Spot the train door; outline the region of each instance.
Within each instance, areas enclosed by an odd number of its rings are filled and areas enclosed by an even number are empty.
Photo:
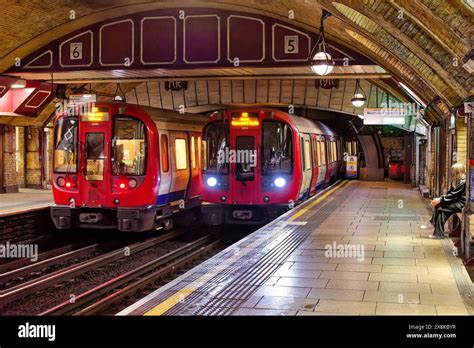
[[[315,134],[311,134],[310,138],[311,140],[311,152],[312,156],[313,172],[310,188],[310,194],[311,194],[315,193],[317,186],[319,170],[318,166],[317,145],[317,139]]]
[[[187,133],[182,131],[170,131],[169,133],[170,151],[172,155],[170,156],[170,166],[172,174],[172,179],[168,201],[170,203],[183,199],[186,195],[186,191],[190,177],[189,166],[188,139]]]
[[[201,142],[200,133],[196,132],[190,132],[189,139],[190,168],[190,175],[191,175],[188,186],[187,194],[186,198],[188,199],[202,195],[201,194],[201,184],[200,173],[201,169],[199,160],[200,154],[200,144]]]
[[[110,137],[110,126],[107,124],[81,122],[80,129],[80,141],[82,149],[81,170],[83,175],[80,175],[80,185],[83,189],[81,198],[83,206],[94,207],[99,207],[106,203],[109,192],[108,185],[110,182],[109,177],[108,158],[110,157],[109,153],[109,143],[105,141]]]
[[[299,197],[302,198],[309,195],[309,191],[312,178],[312,166],[311,149],[310,138],[309,134],[304,134],[300,136],[302,167],[302,180],[301,184]]]
[[[327,169],[326,152],[326,144],[323,136],[320,136],[316,139],[318,140],[316,144],[317,149],[318,161],[318,169],[317,190],[324,188]]]
[[[158,195],[157,202],[158,205],[162,205],[168,203],[168,199],[172,182],[172,174],[170,168],[170,155],[169,136],[169,132],[160,130],[159,134],[160,158],[160,179]]]
[[[331,163],[332,161],[332,153],[331,142],[326,138],[325,137],[324,142],[326,151],[326,156],[327,170],[325,180],[325,185],[328,185],[330,182],[330,180],[332,172],[333,164]]]
[[[259,167],[260,166],[257,154],[257,150],[260,146],[259,140],[260,138],[260,129],[244,129],[242,130],[236,129],[231,133],[230,142],[230,151],[224,154],[225,160],[230,163],[231,172],[230,175],[232,196],[235,204],[253,204],[260,201],[260,197],[258,195],[260,182],[258,173],[260,172]]]

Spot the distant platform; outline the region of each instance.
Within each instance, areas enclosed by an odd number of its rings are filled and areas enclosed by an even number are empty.
[[[302,204],[122,311],[116,315],[463,315],[474,314],[469,299],[472,283],[460,259],[453,255],[453,244],[450,239],[434,240],[427,238],[432,232],[419,229],[420,225],[429,219],[430,213],[418,190],[402,183],[345,181]]]
[[[25,189],[20,189],[20,192],[16,193],[10,193],[0,194],[0,217],[4,217],[14,215],[40,210],[48,207],[54,204],[52,190],[47,190]]]

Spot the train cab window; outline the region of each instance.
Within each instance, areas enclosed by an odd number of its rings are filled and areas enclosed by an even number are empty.
[[[202,170],[208,173],[225,174],[229,174],[229,163],[226,161],[222,161],[220,154],[224,153],[229,146],[229,124],[223,121],[217,121],[209,124],[204,128],[202,136]]]
[[[54,146],[54,163],[53,167],[55,172],[60,173],[77,173],[77,154],[78,150],[77,129],[77,117],[65,117],[59,119],[55,127]]]
[[[175,151],[176,169],[178,170],[182,170],[187,169],[187,161],[188,163],[187,156],[186,145],[186,141],[187,140],[178,138],[179,139],[175,139]]]
[[[262,174],[265,175],[277,174],[278,173],[289,174],[292,172],[293,152],[292,130],[288,124],[281,122],[266,120],[262,124]]]
[[[146,125],[141,121],[131,117],[115,117],[114,124],[114,134],[112,142],[112,175],[144,175],[146,170],[147,147],[146,144]]]
[[[310,147],[310,143],[307,139],[304,143],[304,147],[305,165],[305,170],[307,170],[311,169],[311,156]]]
[[[85,151],[85,158],[86,162],[85,175],[85,179],[89,181],[102,181],[104,178],[104,161],[105,157],[104,148],[104,133],[86,133]]]
[[[193,135],[191,138],[191,158],[192,168],[195,169],[196,167],[196,152],[195,139]]]
[[[164,173],[169,171],[169,165],[168,146],[168,138],[166,134],[162,134],[161,137],[161,168]]]

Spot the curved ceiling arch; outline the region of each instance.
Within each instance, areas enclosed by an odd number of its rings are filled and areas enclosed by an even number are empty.
[[[436,94],[441,96],[446,104],[440,105],[442,113],[446,113],[450,106],[458,104],[467,94],[472,93],[473,80],[462,67],[463,61],[459,62],[460,66],[453,70],[446,66],[445,52],[454,53],[459,60],[469,49],[469,34],[472,30],[463,31],[462,27],[468,20],[472,10],[458,0],[449,5],[439,1],[421,1],[416,4],[406,1],[399,2],[380,0],[346,1],[341,0],[337,2],[362,14],[372,21],[377,20],[384,31],[395,27],[397,31],[393,38],[392,45],[386,46],[373,34],[351,21],[335,7],[333,1],[327,0],[309,2],[246,0],[242,1],[200,2],[193,1],[167,2],[158,2],[145,1],[138,3],[128,0],[108,1],[71,1],[64,5],[42,4],[41,8],[27,9],[23,4],[15,4],[8,9],[5,21],[13,22],[22,18],[14,18],[20,14],[24,20],[22,29],[0,34],[9,42],[0,49],[0,71],[7,69],[17,56],[23,57],[51,41],[79,28],[108,19],[152,9],[166,8],[193,7],[221,8],[265,15],[294,24],[302,28],[316,32],[322,8],[329,10],[334,14],[327,21],[328,25],[326,31],[328,38],[360,52],[370,59],[383,65],[399,80],[413,88],[425,101],[430,102]],[[357,40],[347,34],[347,30],[351,30],[372,43],[373,50],[358,46]],[[406,12],[403,23],[392,20],[398,8]],[[428,18],[437,18],[435,25],[430,29],[422,23]],[[437,51],[442,53],[440,58],[433,56],[430,60],[429,51],[434,45]],[[405,42],[405,53],[401,53],[397,48],[402,38],[412,41]],[[391,55],[394,64],[385,63],[387,53]],[[76,19],[69,20],[70,10],[75,10]],[[290,9],[294,14],[296,19],[288,19]],[[400,72],[396,67],[402,64],[407,68]],[[381,8],[389,9],[386,14],[380,14]],[[437,64],[436,69],[430,66],[433,61]],[[449,33],[456,36],[450,41]],[[413,30],[417,32],[416,36],[411,37]],[[415,47],[421,47],[417,52],[413,52]],[[444,12],[449,12],[452,16],[446,16]],[[414,83],[413,75],[419,80]],[[412,59],[405,58],[412,53]],[[11,42],[16,35],[18,40]],[[445,22],[439,24],[441,17]],[[441,52],[439,47],[446,51]]]

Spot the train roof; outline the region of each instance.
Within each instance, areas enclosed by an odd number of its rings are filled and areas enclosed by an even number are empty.
[[[301,116],[292,115],[288,114],[296,128],[301,132],[306,133],[311,133],[322,134],[332,136],[338,136],[342,135],[338,131],[326,124],[320,121],[316,120],[309,119]]]
[[[207,121],[209,117],[192,113],[181,113],[176,111],[170,110],[164,110],[151,107],[132,105],[134,104],[123,104],[126,108],[130,107],[139,108],[146,112],[150,117],[153,120],[157,122],[162,122],[179,123],[199,125],[203,126]]]

